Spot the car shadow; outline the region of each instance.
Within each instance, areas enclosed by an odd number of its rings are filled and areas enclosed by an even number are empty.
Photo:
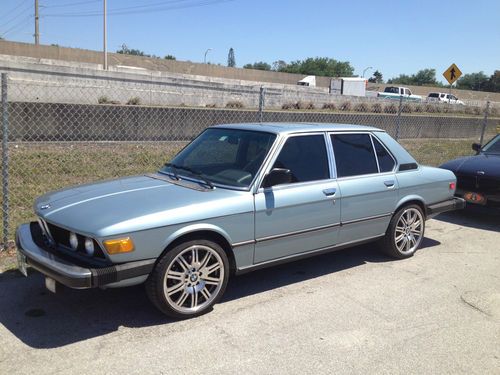
[[[74,290],[62,287],[60,293],[53,294],[45,289],[43,276],[36,272],[31,272],[28,278],[11,276],[4,278],[0,277],[0,323],[21,341],[32,348],[56,348],[118,331],[122,327],[137,328],[179,323],[162,315],[149,301],[142,286],[138,286],[119,289],[108,289]],[[264,269],[232,278],[221,303],[227,303],[245,297],[355,267],[368,263],[393,261],[395,260],[378,252],[374,243],[356,247],[274,267],[270,269]],[[440,244],[436,241],[425,237],[421,249],[427,249]]]
[[[485,230],[491,231],[500,232],[500,209],[469,205],[464,210],[460,210],[448,212],[439,215],[434,219],[446,222],[463,226]]]

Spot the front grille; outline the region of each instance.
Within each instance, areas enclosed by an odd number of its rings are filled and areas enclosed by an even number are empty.
[[[71,246],[69,241],[70,231],[45,221],[41,221],[46,224],[49,234],[55,242],[56,247],[62,247],[69,251],[74,252]],[[85,238],[86,237],[76,233],[78,240],[78,246],[75,252],[81,255],[87,256],[84,246]],[[97,242],[98,241],[93,240],[94,246],[94,258],[106,259],[102,250]]]

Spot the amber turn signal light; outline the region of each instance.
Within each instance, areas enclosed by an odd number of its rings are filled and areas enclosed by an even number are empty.
[[[114,239],[110,240],[106,240],[103,242],[104,246],[109,254],[112,255],[122,253],[132,252],[134,250],[134,246],[133,242],[130,237],[125,237],[127,238]]]

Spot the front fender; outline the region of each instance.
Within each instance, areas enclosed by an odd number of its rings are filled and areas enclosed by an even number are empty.
[[[226,241],[230,244],[234,243],[231,238],[227,232],[223,229],[215,225],[208,223],[197,223],[195,224],[188,225],[178,229],[169,235],[165,240],[163,244],[164,249],[168,247],[172,243],[179,238],[186,235],[197,232],[206,231],[214,232],[224,237]]]

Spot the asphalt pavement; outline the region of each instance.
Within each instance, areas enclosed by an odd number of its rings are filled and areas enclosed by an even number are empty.
[[[42,276],[33,272],[27,279],[12,273],[0,274],[0,374],[228,374],[354,374],[500,374],[500,214],[464,211],[444,215],[429,221],[423,247],[409,260],[395,261],[379,253],[373,245],[366,245],[244,275],[231,280],[223,301],[208,314],[192,320],[174,321],[162,316],[149,302],[141,286],[114,290],[95,290],[79,291],[67,289],[55,295],[45,290]]]

